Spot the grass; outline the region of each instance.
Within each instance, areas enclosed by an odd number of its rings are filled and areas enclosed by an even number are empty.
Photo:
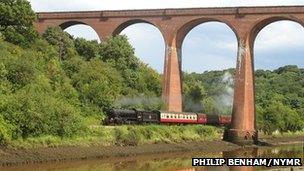
[[[222,130],[219,128],[211,126],[199,125],[133,125],[123,125],[121,126],[95,126],[91,127],[90,131],[84,135],[66,138],[62,138],[60,137],[47,135],[38,137],[31,137],[24,139],[18,139],[13,141],[9,143],[9,147],[14,148],[32,148],[47,147],[70,146],[91,146],[95,145],[108,146],[134,146],[143,144],[164,143],[173,143],[193,141],[220,140]]]
[[[274,132],[270,135],[268,135],[264,133],[261,130],[259,133],[259,137],[262,138],[267,138],[271,137],[275,138],[286,137],[293,137],[300,136],[304,136],[304,130],[301,131],[291,132],[290,131],[286,132],[282,132],[276,131]]]
[[[19,139],[11,141],[8,145],[11,148],[25,148],[25,149],[45,147],[74,146],[133,146],[145,144],[164,143],[174,143],[195,141],[197,142],[211,140],[220,140],[223,133],[223,129],[218,127],[203,125],[133,125],[111,126],[100,126],[96,125],[90,127],[90,131],[85,134],[72,137],[60,138],[62,137],[48,135],[36,137],[29,137],[25,139]],[[259,131],[259,138],[272,137],[285,137],[304,136],[304,129],[303,131],[293,132],[285,132],[283,133],[275,132],[271,135],[266,135]]]
[[[292,132],[281,132],[283,133],[277,132],[275,132],[271,135],[274,137],[289,137],[300,136],[304,136],[304,130],[300,131]]]

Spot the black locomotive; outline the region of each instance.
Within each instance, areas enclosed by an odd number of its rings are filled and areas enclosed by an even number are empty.
[[[160,116],[159,111],[142,111],[134,109],[130,110],[120,109],[111,109],[108,113],[108,115],[105,121],[105,124],[109,125],[110,124],[131,124],[150,123],[159,123],[160,118],[158,117]]]
[[[180,124],[203,124],[222,125],[226,125],[230,124],[231,120],[231,116],[229,115],[209,115],[201,113],[178,112],[163,112],[155,110],[156,111],[144,111],[133,109],[129,110],[121,109],[112,109],[108,112],[108,116],[105,120],[105,124],[108,125],[131,124],[156,123],[155,124],[161,123]]]

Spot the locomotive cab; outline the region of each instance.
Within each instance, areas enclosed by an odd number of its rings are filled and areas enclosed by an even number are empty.
[[[136,110],[132,110],[116,109],[111,109],[108,114],[108,118],[107,119],[109,123],[116,124],[122,124],[126,123],[129,124],[133,123],[137,123],[137,114]]]

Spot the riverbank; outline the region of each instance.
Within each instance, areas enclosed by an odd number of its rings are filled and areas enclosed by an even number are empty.
[[[135,146],[99,146],[101,145],[93,146],[82,146],[78,147],[74,146],[49,147],[45,148],[21,149],[16,149],[8,148],[0,149],[0,166],[6,166],[22,164],[37,163],[60,161],[78,160],[91,159],[105,159],[111,157],[127,157],[150,154],[175,153],[194,151],[193,152],[215,153],[219,153],[225,151],[229,151],[238,149],[243,147],[230,143],[223,141],[202,141],[200,142],[191,142],[169,143],[146,144]],[[304,135],[299,137],[281,137],[267,138],[261,139],[271,145],[291,144],[304,142]]]
[[[268,145],[275,146],[285,145],[298,144],[304,144],[304,135],[300,135],[302,136],[290,136],[274,137],[263,137],[259,139],[259,140],[268,144]]]
[[[205,141],[201,142],[188,142],[169,144],[162,143],[156,144],[147,144],[135,146],[107,146],[109,147],[101,146],[77,147],[56,147],[50,148],[22,149],[12,149],[8,148],[0,150],[0,165],[3,166],[32,163],[36,163],[54,161],[76,160],[89,159],[99,159],[111,157],[123,157],[140,155],[147,154],[151,154],[170,153],[175,152],[198,151],[203,151],[207,153],[213,153],[225,151],[234,150],[241,147],[240,146],[230,143],[222,141]]]

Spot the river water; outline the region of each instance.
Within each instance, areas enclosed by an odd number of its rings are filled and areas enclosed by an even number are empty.
[[[171,153],[155,155],[149,155],[133,157],[117,158],[112,158],[96,160],[69,161],[67,162],[55,162],[43,164],[34,164],[2,168],[5,170],[12,171],[28,171],[26,170],[35,171],[151,171],[201,171],[205,170],[216,171],[226,171],[237,170],[241,171],[262,170],[292,170],[291,168],[273,167],[268,168],[266,167],[230,167],[225,166],[217,167],[192,167],[192,157],[209,158],[213,158],[217,157],[224,158],[242,157],[251,158],[258,158],[256,157],[265,158],[302,158],[302,165],[304,161],[304,144],[300,144],[296,145],[292,145],[275,147],[244,148],[239,150],[208,154],[203,152],[175,153]],[[302,171],[304,171],[304,168],[296,168]]]

